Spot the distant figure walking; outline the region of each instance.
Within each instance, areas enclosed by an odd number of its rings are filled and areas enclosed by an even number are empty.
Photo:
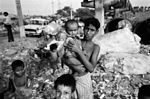
[[[4,12],[3,15],[5,16],[4,25],[5,29],[6,27],[8,38],[8,42],[13,42],[14,41],[14,37],[13,36],[11,22],[12,24],[11,19],[8,13],[9,12]]]

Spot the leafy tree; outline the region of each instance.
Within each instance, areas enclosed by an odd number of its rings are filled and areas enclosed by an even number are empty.
[[[57,10],[57,11],[56,15],[60,15],[64,17],[67,17],[71,15],[71,7],[67,6],[66,5],[63,9]],[[73,12],[72,10],[73,16],[75,14],[74,10]]]
[[[55,14],[63,16],[64,17],[68,16],[68,12],[67,14],[65,11],[61,9],[56,11],[58,12]]]
[[[63,10],[69,13],[71,10],[72,9],[68,6],[66,6],[61,10]]]
[[[76,16],[79,17],[84,18],[82,19],[90,17],[94,17],[95,13],[94,10],[86,8],[80,8],[76,10]]]

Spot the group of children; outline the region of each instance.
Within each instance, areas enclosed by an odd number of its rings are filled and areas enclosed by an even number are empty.
[[[52,53],[51,59],[55,60],[59,59],[61,60],[63,64],[67,65],[70,69],[70,71],[66,74],[64,74],[57,78],[55,82],[54,83],[54,87],[56,91],[56,99],[94,99],[93,94],[92,82],[91,78],[91,74],[96,66],[100,49],[100,47],[92,41],[93,37],[99,32],[100,25],[99,21],[95,18],[87,18],[89,19],[85,19],[84,24],[79,24],[79,22],[75,20],[68,20],[65,24],[65,28],[66,34],[61,34],[59,38],[60,40],[64,41],[64,45],[62,51],[61,49],[61,54],[55,54],[58,53],[55,49],[58,47],[55,45],[51,46],[51,55]],[[19,60],[15,60],[12,64],[13,75],[14,76],[10,77],[9,84],[7,91],[16,92],[25,96],[29,96],[31,92],[27,85],[28,77],[25,72],[26,69],[23,61]],[[148,89],[150,85],[149,86],[140,88],[139,95],[139,99],[149,99],[150,95]],[[6,95],[9,97],[13,97],[13,94],[9,94],[11,95]],[[12,98],[4,98],[7,99],[14,99]],[[79,36],[80,32],[82,34]],[[145,90],[146,87],[146,92]],[[147,97],[145,98],[142,97]]]
[[[26,91],[22,89],[27,88],[28,88],[27,81],[28,79],[25,73],[25,66],[23,62],[24,61],[19,60],[15,60],[12,64],[13,76],[10,77],[9,81],[9,85],[7,90],[6,90],[2,93],[1,94],[1,99],[17,99],[16,97],[16,92],[20,92],[18,90],[22,91]],[[76,80],[74,76],[70,74],[64,74],[62,75],[55,80],[54,84],[54,88],[56,91],[56,98],[54,99],[76,99],[72,96],[74,96],[74,93],[76,89]],[[140,88],[139,89],[138,99],[150,99],[150,85],[145,85]],[[22,95],[21,94],[23,93],[17,93],[19,94],[20,94],[20,98],[17,98],[20,99],[24,99]],[[25,90],[28,91],[30,90]],[[3,94],[6,93],[5,95]],[[81,98],[76,98],[79,99]],[[27,94],[26,95],[27,97]]]
[[[95,66],[96,66],[100,49],[100,47],[92,41],[93,38],[98,32],[100,25],[99,21],[95,18],[89,18],[84,21],[84,24],[78,22],[78,21],[71,19],[73,20],[68,20],[65,24],[65,30],[67,35],[66,38],[64,42],[63,50],[61,51],[61,55],[57,57],[60,58],[63,64],[67,65],[70,69],[69,74],[71,74],[76,80],[76,90],[74,94],[74,98],[79,99],[93,99],[92,82],[91,78],[91,74],[94,70]]]

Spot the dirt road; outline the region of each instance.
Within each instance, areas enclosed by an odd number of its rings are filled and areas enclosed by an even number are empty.
[[[0,43],[7,42],[8,42],[8,38],[7,35],[2,35],[4,36],[0,36]],[[17,34],[13,34],[14,38],[14,41],[15,39],[20,37],[18,33]]]

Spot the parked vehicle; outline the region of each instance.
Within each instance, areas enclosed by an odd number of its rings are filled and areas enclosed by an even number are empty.
[[[40,18],[33,18],[35,19],[30,19],[30,21],[28,25],[25,25],[25,32],[26,36],[41,36],[43,33],[43,31],[48,24],[49,24],[49,20],[44,19]]]

